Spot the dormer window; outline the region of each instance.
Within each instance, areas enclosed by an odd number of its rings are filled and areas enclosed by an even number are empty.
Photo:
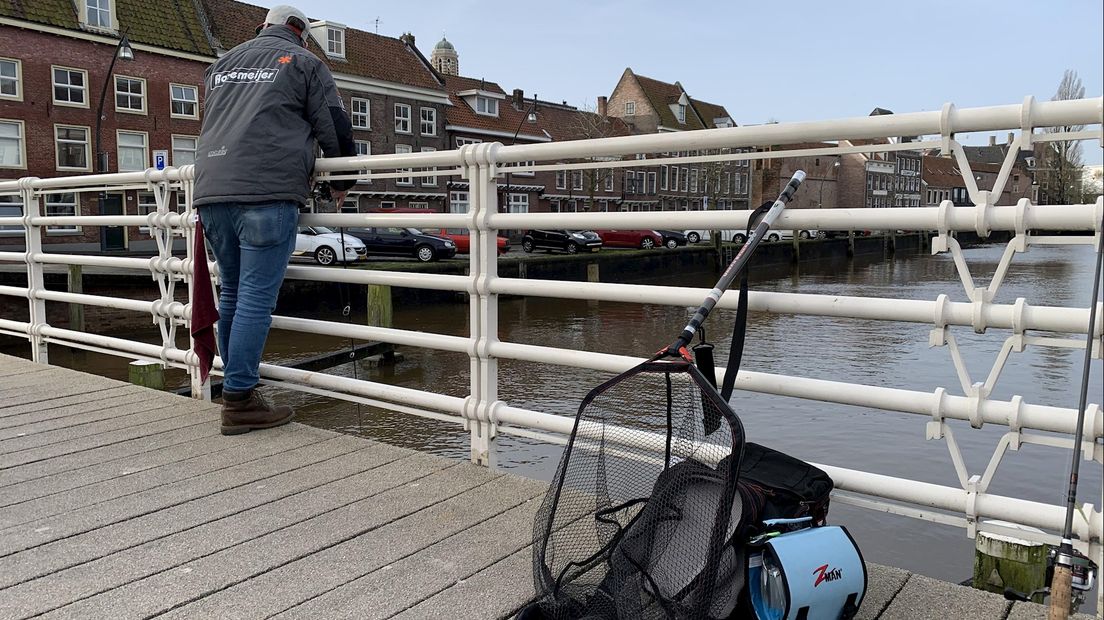
[[[477,100],[476,111],[480,114],[498,117],[498,100],[487,97],[479,96],[475,99]]]
[[[82,0],[83,7],[82,16],[83,26],[87,28],[101,30],[114,30],[115,26],[113,17],[114,9],[112,5],[115,0]]]
[[[686,123],[686,108],[687,106],[683,104],[679,104],[677,108],[677,119],[679,123]]]
[[[344,33],[344,29],[333,27],[327,27],[327,54],[331,56],[343,57],[345,56]]]

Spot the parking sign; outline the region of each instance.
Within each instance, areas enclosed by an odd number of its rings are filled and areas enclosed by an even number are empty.
[[[162,170],[166,168],[167,164],[168,154],[168,150],[156,150],[153,152],[154,166],[157,170]]]

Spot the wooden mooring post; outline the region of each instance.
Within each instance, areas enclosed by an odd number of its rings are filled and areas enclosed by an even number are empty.
[[[129,380],[132,384],[157,390],[164,390],[164,369],[161,363],[150,361],[140,360],[129,363]]]
[[[84,309],[83,304],[69,303],[69,330],[85,332],[85,322]],[[68,277],[67,288],[69,293],[83,293],[83,277],[81,265],[68,265]]]
[[[848,230],[847,255],[849,257],[853,257],[855,254],[855,230]]]
[[[598,263],[588,263],[587,268],[587,282],[600,282],[600,269]]]
[[[388,328],[393,327],[393,311],[391,286],[385,285],[367,285],[367,325]],[[402,358],[391,348],[381,354],[368,357],[364,361],[370,365],[381,366],[392,366]]]
[[[1048,550],[1047,545],[1028,541],[1011,536],[982,532],[976,534],[973,579],[973,588],[1001,594],[1007,589],[1028,595],[1047,586],[1046,577]],[[1045,595],[1041,593],[1031,597],[1034,602],[1043,603]],[[993,522],[1004,526],[1024,528],[1011,523]]]

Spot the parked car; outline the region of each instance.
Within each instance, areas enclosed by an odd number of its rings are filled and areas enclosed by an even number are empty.
[[[470,252],[470,237],[468,229],[453,228],[455,229],[422,229],[422,233],[450,240],[455,244],[457,253],[465,254]],[[498,254],[501,255],[507,252],[512,248],[509,239],[505,237],[497,237]]]
[[[387,227],[371,227],[369,228],[349,228],[348,232],[362,240],[366,246],[368,255],[397,256],[410,256],[422,262],[428,262],[455,256],[457,252],[456,244],[450,240],[426,234],[415,228]]]
[[[801,239],[825,238],[826,234],[825,232],[814,229],[810,229],[806,230],[799,230],[796,235]],[[777,233],[780,240],[792,240],[794,236],[794,230],[775,229],[771,229],[770,233]],[[770,234],[768,234],[768,240],[770,240]]]
[[[353,262],[366,259],[366,247],[363,241],[349,232],[343,234],[328,228],[319,226],[298,228],[293,256],[311,256],[318,264],[327,266],[340,262]]]
[[[603,243],[607,247],[651,249],[662,246],[664,240],[662,234],[654,230],[619,230],[601,230],[597,232]]]
[[[664,230],[656,230],[663,236],[663,245],[669,249],[674,249],[678,247],[687,245],[688,241],[688,236],[678,231]]]
[[[695,229],[693,230],[686,230],[682,232],[686,236],[688,243],[695,244],[704,241],[711,241],[711,231],[703,229]],[[742,231],[730,230],[719,230],[722,241],[735,241],[734,237],[738,234],[742,236]]]
[[[570,254],[574,254],[583,251],[595,252],[601,249],[603,242],[602,238],[594,231],[565,230],[529,230],[523,235],[522,247],[525,252],[531,252],[535,249],[553,249],[565,251]]]

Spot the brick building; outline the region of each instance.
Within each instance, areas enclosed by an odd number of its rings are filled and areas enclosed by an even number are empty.
[[[1046,148],[1044,142],[1032,150],[1018,151],[1016,157],[1015,167],[1019,169],[1017,173],[1021,178],[1012,180],[1017,183],[1022,182],[1032,186],[1031,193],[1032,201],[1037,204],[1047,204],[1048,195],[1041,188],[1036,177],[1037,167],[1037,162],[1045,159],[1043,152]],[[1009,132],[1005,143],[998,144],[996,135],[990,135],[988,145],[982,146],[963,146],[968,162],[1000,166],[1004,163],[1008,151],[1015,137],[1015,133]]]
[[[751,168],[746,161],[649,166],[642,164],[642,169],[626,172],[626,200],[634,209],[653,210],[697,210],[712,206],[722,209],[747,209],[750,195]],[[731,116],[723,106],[692,98],[679,82],[669,83],[639,75],[626,68],[608,100],[608,115],[622,119],[635,133],[652,133],[672,131],[688,131],[736,126]],[[700,151],[688,151],[663,155],[684,157],[707,154]]]
[[[774,201],[797,170],[805,170],[807,177],[801,188],[787,208],[794,209],[819,208],[832,208],[836,206],[840,189],[841,156],[833,154],[816,156],[806,155],[759,160],[753,164],[751,205],[757,206],[768,200]],[[760,150],[771,151],[779,151],[803,149],[834,148],[836,144],[815,142],[776,146]]]
[[[919,207],[922,203],[922,152],[918,150],[889,151],[845,154],[841,156],[839,206],[849,208]],[[840,145],[851,146],[901,144],[915,141],[914,137],[905,136],[891,139],[861,139],[840,141]],[[889,114],[893,112],[880,108],[875,108],[871,116]]]
[[[0,178],[49,177],[89,174],[95,169],[97,104],[104,95],[100,149],[107,154],[107,173],[153,167],[155,154],[163,150],[167,165],[192,164],[203,109],[203,73],[220,53],[254,36],[256,25],[262,22],[267,9],[231,0],[188,0],[167,4],[154,0],[0,0]],[[413,152],[446,148],[444,112],[450,103],[441,78],[415,46],[413,37],[390,38],[360,31],[332,21],[313,21],[307,47],[329,64],[354,124],[358,149],[363,153]],[[394,206],[443,209],[447,197],[443,181],[430,177],[363,181],[350,191],[344,210]],[[54,227],[46,231],[44,243],[79,251],[149,250],[154,245],[147,232],[139,229]],[[133,190],[105,194],[102,213],[143,214],[155,209],[152,193]],[[51,195],[44,208],[50,214],[101,213],[98,193]],[[133,60],[117,60],[109,77],[107,73],[121,34],[126,33],[133,50]],[[0,246],[22,246],[22,229],[0,230]],[[0,215],[22,213],[18,196],[0,196]]]
[[[951,200],[955,206],[972,206],[960,168],[953,157],[925,156],[923,160],[923,184],[924,206],[932,207],[937,206],[944,200]],[[1029,172],[1015,165],[1002,192],[995,205],[1014,205],[1022,198],[1031,198],[1035,190]],[[970,162],[970,166],[979,190],[993,190],[1001,168],[1001,165],[976,162]]]

